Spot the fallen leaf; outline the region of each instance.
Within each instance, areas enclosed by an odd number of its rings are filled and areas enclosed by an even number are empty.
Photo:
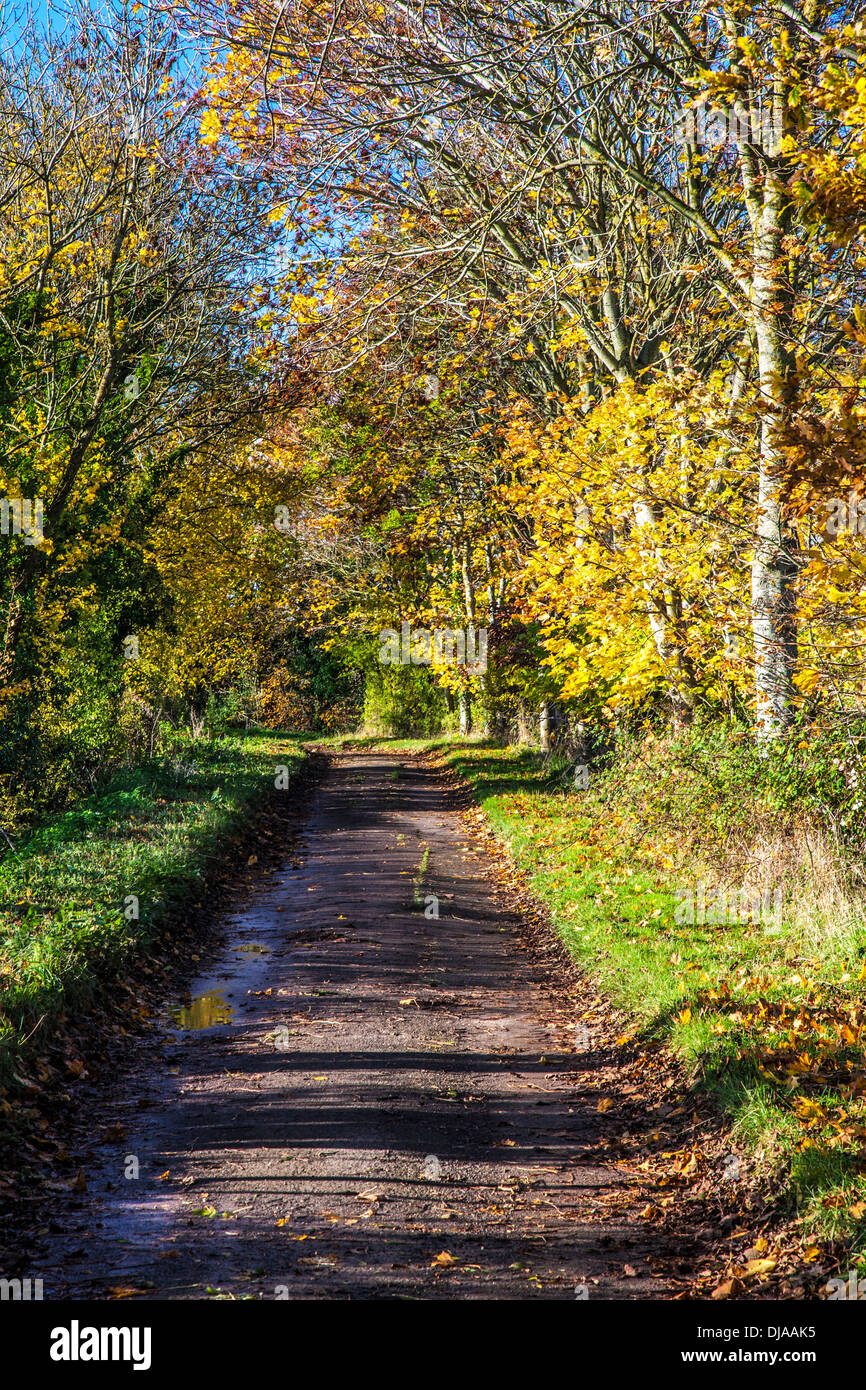
[[[438,1267],[443,1268],[455,1265],[457,1262],[456,1258],[447,1251],[442,1251],[431,1261],[431,1267]]]
[[[743,1291],[743,1285],[739,1279],[733,1278],[719,1285],[712,1292],[710,1297],[714,1300],[721,1300],[738,1296]]]

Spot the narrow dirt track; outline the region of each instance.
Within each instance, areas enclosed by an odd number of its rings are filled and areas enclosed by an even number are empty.
[[[122,1099],[94,1099],[93,1146],[83,1157],[89,1191],[67,1198],[45,1252],[46,1298],[129,1296],[178,1299],[230,1296],[309,1298],[566,1298],[632,1299],[670,1297],[677,1287],[664,1272],[651,1276],[652,1234],[622,1214],[604,1220],[600,1205],[626,1181],[614,1165],[599,1161],[604,1124],[595,1095],[580,1091],[581,1069],[601,1065],[592,1051],[575,1052],[546,975],[483,852],[471,844],[447,786],[433,769],[365,752],[339,758],[315,793],[304,832],[282,869],[261,876],[246,907],[233,913],[217,958],[193,987],[194,1005],[183,1021],[212,1026],[181,1028],[169,1020],[122,1085]],[[113,1123],[123,1136],[96,1146],[96,1135]],[[438,897],[439,919],[425,916],[424,898]]]

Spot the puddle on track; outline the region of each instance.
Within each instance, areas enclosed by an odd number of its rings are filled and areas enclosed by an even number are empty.
[[[193,997],[188,1005],[174,1007],[171,1011],[171,1019],[174,1026],[182,1030],[202,1030],[231,1023],[234,1011],[232,1005],[228,1003],[223,994],[217,991],[210,991]]]

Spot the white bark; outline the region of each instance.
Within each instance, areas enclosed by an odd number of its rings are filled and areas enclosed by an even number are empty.
[[[540,718],[539,722],[540,736],[540,747],[542,752],[546,753],[550,751],[550,707],[548,701],[542,701],[540,708]]]

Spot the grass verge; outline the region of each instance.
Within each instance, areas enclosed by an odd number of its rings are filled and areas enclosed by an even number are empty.
[[[823,908],[828,878],[837,886],[844,873],[838,859],[830,875],[827,856],[805,867],[795,852],[810,828],[775,813],[771,804],[736,775],[736,750],[729,766],[718,748],[702,763],[688,747],[652,740],[592,775],[587,789],[574,789],[574,768],[526,749],[452,743],[444,752],[445,762],[465,780],[574,957],[634,1022],[634,1037],[663,1039],[682,1057],[698,1084],[712,1092],[744,1151],[774,1178],[796,1207],[806,1263],[820,1256],[815,1240],[831,1242],[857,1265],[866,1262],[866,1074],[864,1070],[866,947],[863,912],[849,893],[843,913]],[[768,868],[774,871],[770,914],[756,910]]]
[[[31,1038],[41,1043],[67,1015],[86,1009],[104,987],[158,938],[170,916],[199,900],[211,870],[262,799],[274,790],[277,765],[293,773],[305,757],[298,738],[257,734],[192,744],[172,757],[124,770],[101,792],[35,830],[0,860],[0,1083],[9,1083]]]

